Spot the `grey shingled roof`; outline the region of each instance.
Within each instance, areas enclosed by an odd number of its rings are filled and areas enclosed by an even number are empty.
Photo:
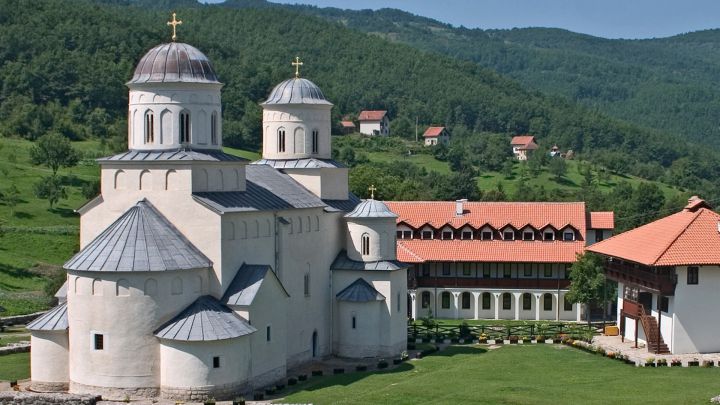
[[[346,166],[341,163],[331,159],[302,158],[304,159],[261,159],[251,163],[254,165],[269,165],[276,169],[310,168],[314,169],[319,168],[345,168]]]
[[[344,250],[340,252],[331,265],[331,270],[341,270],[364,271],[393,271],[408,268],[408,264],[395,260],[365,262],[355,261],[348,258],[346,251]]]
[[[185,341],[213,341],[231,339],[250,334],[256,331],[248,322],[212,296],[202,296],[171,320],[154,332],[156,337],[163,339]]]
[[[251,165],[246,167],[246,190],[234,192],[203,192],[193,193],[194,198],[209,207],[219,212],[267,211],[272,210],[283,210],[297,208],[311,208],[326,207],[325,203],[290,177],[266,165]]]
[[[268,272],[272,273],[272,268],[268,265],[253,265],[243,264],[236,274],[221,300],[226,305],[246,306],[251,305],[265,278]]]
[[[349,193],[347,200],[335,200],[323,199],[322,201],[328,206],[327,211],[339,211],[350,212],[354,210],[355,208],[361,201],[355,194]]]
[[[360,302],[380,301],[385,300],[385,297],[375,289],[375,288],[362,278],[359,278],[337,294],[336,297],[339,301]]]
[[[128,83],[190,82],[195,83],[220,83],[207,56],[193,46],[183,43],[173,42],[158,45],[147,52],[140,60],[131,79]]]
[[[98,159],[96,160],[101,163],[131,161],[156,162],[175,161],[200,161],[223,162],[239,162],[248,161],[247,159],[225,153],[221,150],[197,149],[173,149],[169,150],[150,150],[146,151],[140,150],[131,150],[115,155]]]
[[[212,267],[212,262],[190,242],[160,213],[146,200],[141,200],[127,211],[104,231],[78,253],[65,263],[64,269],[80,271],[119,271],[123,272],[142,271],[162,271],[204,268]]]
[[[33,331],[51,331],[68,330],[67,303],[63,303],[50,310],[27,325],[27,329]]]
[[[327,105],[333,105],[327,101],[319,87],[309,80],[302,78],[291,78],[280,83],[272,90],[268,98],[262,105],[283,104],[304,104]]]
[[[345,215],[346,218],[398,218],[397,214],[393,213],[382,201],[371,199],[367,199],[358,204],[353,211]]]

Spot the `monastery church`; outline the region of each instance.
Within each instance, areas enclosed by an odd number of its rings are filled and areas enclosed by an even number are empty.
[[[396,217],[382,201],[360,199],[348,191],[348,169],[331,158],[331,104],[316,85],[298,74],[276,86],[263,104],[263,158],[255,163],[222,152],[221,84],[207,56],[186,43],[174,42],[157,45],[142,57],[129,83],[128,151],[101,159],[101,195],[80,208],[80,251],[64,264],[68,278],[59,305],[29,325],[32,336],[32,389],[100,394],[111,397],[159,396],[178,400],[204,397],[227,398],[284,379],[289,368],[332,354],[345,357],[396,356],[406,348],[407,266],[396,260]]]

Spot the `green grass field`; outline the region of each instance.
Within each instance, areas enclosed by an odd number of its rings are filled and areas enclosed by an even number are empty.
[[[13,381],[22,379],[26,379],[30,377],[30,353],[19,353],[1,356],[0,357],[0,381]]]
[[[484,348],[455,346],[420,360],[404,363],[396,369],[384,372],[354,373],[311,379],[296,391],[277,402],[289,403],[340,404],[415,404],[420,403],[443,404],[473,403],[496,404],[641,404],[695,404],[708,403],[710,398],[720,393],[720,369],[688,368],[638,368],[565,346],[555,345],[512,345],[489,351]]]

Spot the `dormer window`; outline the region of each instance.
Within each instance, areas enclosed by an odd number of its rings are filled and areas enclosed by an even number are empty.
[[[190,143],[191,139],[190,113],[186,111],[180,112],[180,120],[179,124],[180,134],[180,143]]]
[[[487,227],[483,228],[480,235],[482,240],[493,240],[493,232],[491,228]]]
[[[285,152],[286,148],[285,149],[286,141],[285,131],[283,128],[279,129],[278,128],[277,139],[277,148],[278,152]]]
[[[543,232],[543,240],[549,241],[553,241],[555,238],[555,232],[551,229],[545,229]]]
[[[574,241],[575,239],[575,233],[572,229],[566,228],[563,232],[563,240],[566,241]]]
[[[424,239],[433,239],[433,231],[429,228],[424,228],[421,233],[421,238]]]
[[[397,238],[400,239],[412,239],[412,231],[410,230],[398,230],[397,233]]]
[[[144,126],[145,144],[149,144],[154,142],[154,115],[152,111],[148,110],[145,114],[145,128]]]
[[[319,131],[317,130],[313,130],[311,135],[312,151],[313,155],[318,153],[319,143]]]
[[[472,240],[473,238],[473,232],[474,231],[465,229],[462,231],[461,238],[464,240]]]
[[[514,240],[515,236],[515,233],[513,229],[511,228],[505,228],[503,231],[503,240],[510,240],[510,241]]]
[[[533,229],[529,228],[525,228],[523,231],[522,236],[523,240],[527,241],[531,241],[534,240],[535,236],[535,233]]]
[[[452,229],[446,228],[442,230],[442,239],[445,240],[449,240],[453,239],[453,233]]]

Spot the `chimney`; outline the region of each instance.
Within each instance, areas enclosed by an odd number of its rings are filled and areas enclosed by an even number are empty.
[[[464,203],[468,201],[467,199],[459,199],[461,200],[456,200],[456,213],[455,211],[456,216],[462,216],[464,212]]]

